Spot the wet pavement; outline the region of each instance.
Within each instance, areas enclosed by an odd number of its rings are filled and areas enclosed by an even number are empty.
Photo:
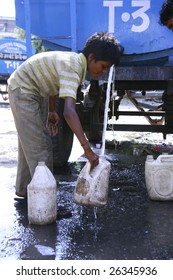
[[[173,152],[172,143],[172,137],[168,136],[164,142],[162,135],[147,133],[116,132],[116,138],[119,142],[118,146],[114,145],[108,133],[109,141],[107,141],[105,156],[111,161],[111,170],[109,184],[109,193],[107,205],[101,208],[93,208],[76,204],[73,197],[76,181],[79,173],[86,161],[82,154],[82,150],[75,139],[72,152],[67,166],[55,173],[58,186],[57,196],[58,204],[68,207],[72,212],[72,218],[57,220],[54,224],[46,226],[33,226],[28,223],[27,214],[27,205],[24,203],[18,203],[14,201],[14,189],[17,161],[17,137],[12,115],[8,103],[0,103],[0,147],[1,145],[0,155],[0,259],[25,260],[146,260],[173,260],[173,201],[152,201],[148,195],[145,183],[145,171],[144,167],[147,153],[153,153],[155,157],[165,149],[168,149],[169,154]],[[99,154],[101,149],[92,148]]]

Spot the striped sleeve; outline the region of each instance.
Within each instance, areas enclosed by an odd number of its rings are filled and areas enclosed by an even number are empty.
[[[77,91],[78,88],[82,81],[81,76],[83,75],[81,75],[84,71],[84,65],[81,64],[79,58],[79,56],[75,54],[73,54],[69,56],[69,60],[63,61],[61,61],[60,69],[62,69],[59,72],[59,96],[63,98],[67,97],[71,97],[75,99],[76,99]]]

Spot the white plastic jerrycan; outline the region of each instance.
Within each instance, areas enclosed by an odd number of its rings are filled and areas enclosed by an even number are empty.
[[[39,162],[35,170],[35,172],[31,181],[27,187],[28,207],[28,219],[30,224],[41,225],[45,225],[50,224],[56,221],[57,215],[57,200],[56,196],[57,190],[57,186],[56,181],[53,175],[49,169],[45,164],[45,162]]]
[[[145,180],[147,189],[149,196],[152,200],[173,200],[173,155],[161,154],[155,161],[152,155],[148,155],[146,159],[145,166]]]
[[[90,171],[91,167],[89,160],[82,169],[78,177],[74,193],[74,200],[79,204],[89,206],[98,207],[103,206],[107,203],[108,195],[108,194],[109,173],[110,173],[111,166],[110,162],[105,159],[104,157],[100,157],[99,160],[99,165],[98,165],[91,170]]]

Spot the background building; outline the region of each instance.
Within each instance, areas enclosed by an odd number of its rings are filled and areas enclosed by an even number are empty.
[[[14,33],[15,31],[16,26],[15,19],[14,17],[4,17],[6,16],[2,17],[0,15],[0,38],[7,37],[15,37]]]

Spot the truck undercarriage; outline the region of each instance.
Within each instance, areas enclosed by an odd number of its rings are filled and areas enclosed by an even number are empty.
[[[129,67],[116,67],[114,71],[114,79],[111,84],[110,101],[108,115],[108,119],[107,130],[122,131],[156,132],[163,134],[163,138],[166,139],[166,134],[173,134],[173,128],[172,124],[173,120],[173,83],[172,79],[173,75],[173,67],[169,66],[142,66],[136,67],[131,66]],[[77,96],[76,108],[85,133],[89,141],[97,143],[102,141],[102,137],[105,103],[106,97],[107,81],[92,80],[86,83],[90,84],[87,88],[83,86],[79,88]],[[73,141],[73,134],[63,117],[63,111],[61,111],[62,120],[59,125],[59,133],[56,137],[52,137],[54,156],[54,164],[55,168],[62,166],[67,162],[71,152]],[[8,99],[7,88],[7,82],[8,76],[0,76],[0,92],[4,101]],[[121,110],[121,104],[124,97],[128,98],[137,109],[133,111],[129,110]],[[130,124],[130,116],[134,116],[138,117],[142,116],[146,118],[149,124]],[[120,116],[127,116],[129,119],[129,124],[122,124],[115,122],[122,117]],[[142,101],[144,97],[149,100],[156,100],[154,106],[149,102],[146,103]],[[63,108],[63,101],[57,98],[58,108]],[[113,117],[115,121],[112,122]]]

